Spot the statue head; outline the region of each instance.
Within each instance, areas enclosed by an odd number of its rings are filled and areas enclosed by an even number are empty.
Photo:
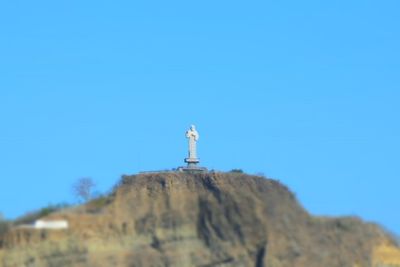
[[[195,130],[195,125],[191,125],[190,130],[195,131],[196,129]]]

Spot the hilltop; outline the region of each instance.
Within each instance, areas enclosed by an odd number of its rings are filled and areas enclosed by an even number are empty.
[[[236,173],[155,173],[124,176],[121,182],[109,196],[92,201],[80,207],[51,214],[44,219],[66,219],[69,223],[69,230],[39,230],[14,227],[0,237],[0,267],[23,266],[30,267],[97,266],[183,266],[232,266],[311,267],[400,266],[400,251],[395,242],[389,235],[375,224],[366,223],[357,217],[329,218],[312,216],[299,204],[292,192],[280,182],[262,177]]]

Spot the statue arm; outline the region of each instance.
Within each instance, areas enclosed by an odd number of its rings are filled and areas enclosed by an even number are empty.
[[[188,138],[193,137],[196,142],[199,138],[199,135],[197,131],[187,131],[186,133],[186,137]]]

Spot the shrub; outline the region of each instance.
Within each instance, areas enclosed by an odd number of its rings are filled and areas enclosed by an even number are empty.
[[[14,222],[15,225],[26,224],[30,224],[34,222],[40,218],[47,216],[53,213],[64,209],[68,207],[70,207],[70,205],[65,203],[60,203],[62,204],[51,205],[47,205],[49,206],[39,209],[41,210],[30,212],[16,219]]]
[[[0,218],[0,240],[1,238],[4,234],[5,233],[9,230],[10,226],[10,223],[2,218]]]
[[[112,197],[110,196],[102,195],[96,198],[95,198],[88,202],[87,207],[87,211],[91,213],[97,213],[101,211],[103,207],[104,207],[111,203],[112,201]]]
[[[244,173],[242,169],[233,169],[229,172],[234,173]]]

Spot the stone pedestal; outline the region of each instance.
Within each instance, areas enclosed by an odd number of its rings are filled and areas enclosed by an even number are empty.
[[[184,172],[199,173],[208,172],[208,169],[204,167],[195,166],[189,167],[189,166],[187,167],[179,167],[177,170],[180,172]]]

